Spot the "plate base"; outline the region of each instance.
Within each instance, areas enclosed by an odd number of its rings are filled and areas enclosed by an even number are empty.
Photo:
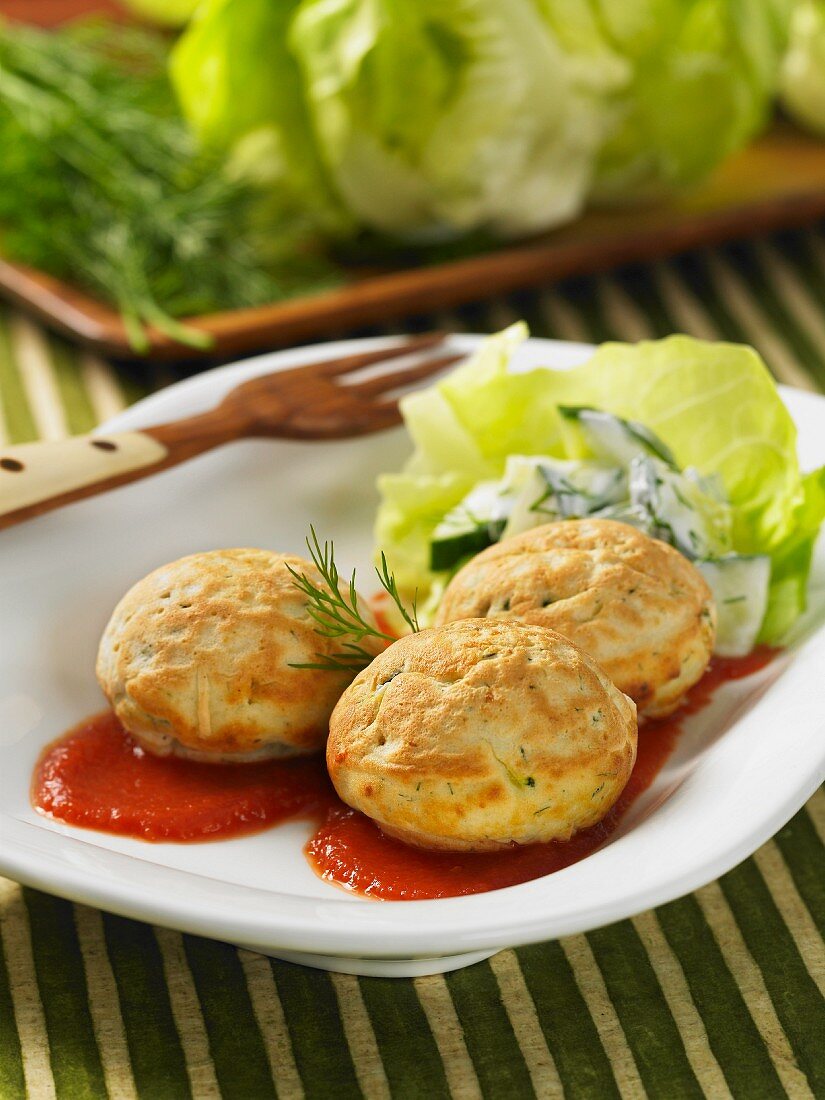
[[[374,959],[330,956],[288,951],[274,951],[256,947],[248,949],[285,961],[324,970],[361,976],[390,977],[417,977],[444,973],[463,968],[490,958],[496,951],[489,950],[437,957],[421,958]]]

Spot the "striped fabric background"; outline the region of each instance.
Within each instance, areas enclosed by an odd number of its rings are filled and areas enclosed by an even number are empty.
[[[217,943],[104,914],[0,880],[0,1099],[207,1098],[473,1098],[721,1098],[825,1097],[825,794],[821,789],[777,836],[737,869],[690,896],[594,933],[506,952],[462,972],[413,980],[363,979],[312,971]],[[677,331],[756,344],[780,381],[811,390],[825,390],[825,231],[811,231],[751,242],[481,304],[447,315],[415,319],[381,331],[437,326],[482,331],[525,315],[536,334],[583,341],[633,340]],[[95,357],[71,349],[17,313],[0,311],[0,440],[23,441],[85,431],[144,393],[174,379],[170,371],[149,366],[116,370]]]

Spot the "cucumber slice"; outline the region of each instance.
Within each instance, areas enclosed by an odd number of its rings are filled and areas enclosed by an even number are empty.
[[[557,461],[547,456],[535,455],[528,456],[520,455],[512,455],[507,458],[504,475],[500,483],[500,491],[503,496],[508,496],[515,500],[520,496],[525,488],[533,479],[535,473],[545,464]]]
[[[655,537],[664,537],[657,533],[646,511],[631,504],[630,500],[625,500],[617,504],[604,508],[593,514],[593,518],[602,519],[610,519],[627,524]]]
[[[523,485],[515,501],[502,537],[506,538],[554,520],[589,516],[612,504],[619,502],[627,496],[627,479],[625,471],[618,467],[610,467],[595,463],[545,459],[532,470],[530,478]]]
[[[457,506],[448,512],[434,530],[430,550],[430,568],[436,572],[447,570],[462,558],[476,554],[500,538],[512,505],[512,495],[502,493],[502,484],[497,481],[480,482]]]
[[[509,518],[502,534],[502,540],[560,518],[554,499],[548,495],[548,485],[541,467],[534,466],[515,499]]]
[[[673,469],[679,470],[674,455],[662,440],[645,425],[588,406],[558,406],[558,412],[567,424],[577,426],[587,450],[603,462],[625,466],[630,464],[633,458],[641,453],[653,456]]]
[[[546,482],[549,496],[554,498],[558,512],[564,518],[582,518],[626,498],[628,487],[627,477],[624,470],[616,466],[604,466],[592,463],[564,463],[564,470],[560,462],[552,466],[542,466],[540,471]]]
[[[450,570],[461,559],[474,555],[500,538],[516,503],[526,494],[531,504],[545,492],[546,485],[537,473],[542,463],[554,461],[543,456],[528,456],[514,455],[507,458],[504,475],[500,481],[487,481],[479,483],[455,508],[448,512],[434,531],[431,543],[431,568],[435,571]],[[531,527],[548,520],[532,518],[526,526]]]
[[[631,461],[629,479],[631,512],[646,518],[648,533],[669,543],[690,558],[719,558],[731,549],[732,512],[729,505],[706,492],[698,474],[692,470],[679,473],[653,457],[638,455]]]
[[[715,652],[722,656],[743,656],[750,652],[756,641],[767,607],[771,566],[769,556],[744,556],[732,554],[715,560],[700,560],[695,563],[705,578],[712,591],[717,611],[717,634]]]

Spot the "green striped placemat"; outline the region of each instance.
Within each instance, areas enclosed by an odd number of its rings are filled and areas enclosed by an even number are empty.
[[[238,1098],[520,1098],[701,1097],[720,1098],[825,1097],[825,858],[825,794],[821,789],[777,836],[732,872],[688,897],[592,933],[506,952],[462,972],[412,980],[358,978],[313,971],[206,940],[115,917],[0,880],[0,1100],[19,1098]],[[707,338],[752,342],[761,350],[779,381],[825,391],[825,232],[787,234],[557,286],[387,327],[382,332],[436,326],[485,332],[525,315],[535,334],[583,341],[634,340],[680,330]],[[16,312],[0,313],[0,440],[17,442],[84,431],[173,377],[168,368],[120,368],[69,347]]]

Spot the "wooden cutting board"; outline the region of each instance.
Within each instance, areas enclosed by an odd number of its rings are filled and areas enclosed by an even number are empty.
[[[412,268],[391,267],[366,274],[356,269],[341,269],[345,282],[340,288],[266,305],[186,319],[214,338],[208,352],[198,352],[152,331],[150,356],[157,359],[193,359],[201,355],[220,357],[292,343],[402,316],[452,307],[475,300],[557,280],[567,276],[605,270],[627,262],[667,256],[684,250],[788,227],[799,227],[825,216],[825,143],[780,122],[757,142],[725,163],[705,184],[690,192],[654,205],[590,211],[573,223],[533,239],[453,261]],[[124,358],[135,358],[118,313],[76,287],[40,272],[0,260],[0,294],[31,311],[46,324],[102,353]],[[89,8],[113,8],[109,0],[0,0],[0,11],[52,24]]]

